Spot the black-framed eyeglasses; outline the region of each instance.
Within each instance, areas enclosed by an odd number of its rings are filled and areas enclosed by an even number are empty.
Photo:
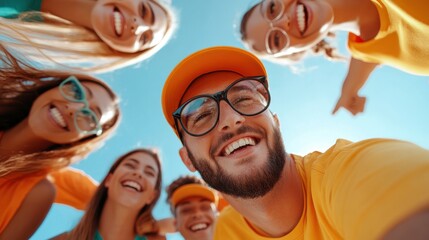
[[[175,121],[176,129],[178,129],[178,123],[179,121],[185,132],[193,136],[203,136],[212,130],[217,124],[219,120],[220,101],[223,100],[229,104],[235,111],[244,116],[253,116],[261,113],[268,108],[270,101],[270,96],[267,82],[265,76],[252,76],[238,79],[228,86],[225,90],[212,94],[206,94],[193,97],[180,106],[173,114]]]

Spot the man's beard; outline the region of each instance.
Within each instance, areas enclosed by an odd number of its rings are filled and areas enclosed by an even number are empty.
[[[269,148],[268,151],[268,159],[262,167],[254,167],[246,169],[245,173],[236,173],[240,176],[233,176],[225,172],[216,161],[212,161],[217,165],[213,168],[210,166],[209,161],[201,158],[197,160],[192,154],[188,148],[189,157],[194,166],[199,172],[204,180],[213,188],[223,193],[234,196],[244,198],[255,198],[263,196],[273,188],[280,178],[285,164],[285,157],[286,155],[280,132],[278,128],[274,128],[273,140],[274,144],[273,149]]]

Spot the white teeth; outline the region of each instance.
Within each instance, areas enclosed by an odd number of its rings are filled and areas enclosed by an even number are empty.
[[[121,15],[118,11],[114,11],[113,13],[114,17],[114,23],[115,31],[117,35],[121,35],[122,33],[122,22]]]
[[[197,224],[196,224],[192,226],[191,225],[191,230],[194,231],[203,230],[207,228],[208,228],[208,224],[204,223],[199,223]]]
[[[306,25],[306,20],[304,8],[304,5],[300,4],[298,4],[296,9],[296,13],[298,25],[299,29],[301,33],[301,34],[305,31]]]
[[[137,182],[128,180],[128,181],[123,182],[122,185],[125,187],[129,187],[139,192],[141,191],[142,187]]]
[[[227,156],[231,154],[232,152],[241,147],[249,145],[254,146],[255,144],[255,140],[249,137],[245,137],[247,138],[242,138],[231,143],[225,148],[225,156]]]
[[[67,125],[64,119],[64,118],[60,112],[56,107],[51,107],[50,110],[49,110],[52,117],[55,122],[62,127],[65,128]]]

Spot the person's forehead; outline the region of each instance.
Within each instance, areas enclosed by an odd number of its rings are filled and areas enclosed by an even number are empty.
[[[157,163],[155,158],[149,154],[145,152],[136,152],[131,154],[124,160],[133,160],[144,167],[149,166],[155,170],[156,171],[158,171]]]
[[[182,200],[178,203],[176,208],[184,207],[189,206],[197,206],[201,204],[209,204],[213,203],[212,201],[208,199],[201,196],[191,196]]]
[[[205,94],[212,94],[222,90],[226,88],[230,84],[234,81],[242,77],[244,77],[238,73],[229,71],[218,71],[216,72],[208,73],[201,76],[196,79],[192,83],[185,92],[182,98],[181,104],[186,101],[195,96]]]
[[[269,28],[269,24],[267,22],[263,17],[261,13],[261,4],[259,4],[254,7],[256,8],[251,9],[245,24],[244,29],[245,34],[246,38],[246,41],[250,48],[258,52],[265,52],[265,42],[266,34]]]

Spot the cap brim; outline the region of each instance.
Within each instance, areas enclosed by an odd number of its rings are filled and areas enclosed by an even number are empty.
[[[179,107],[181,98],[193,80],[204,74],[217,71],[232,71],[240,74],[244,76],[258,76],[262,75],[266,76],[266,71],[261,61],[256,56],[245,50],[238,48],[226,46],[218,46],[204,49],[190,55],[180,62],[172,71],[165,82],[162,94],[162,104],[164,114],[168,122],[177,134],[175,127],[174,119],[172,115],[175,110]]]
[[[170,202],[174,208],[181,202],[186,199],[192,197],[201,197],[208,200],[212,202],[217,206],[218,202],[218,197],[216,193],[208,187],[204,186],[200,184],[186,184],[174,191],[174,192],[170,200]]]

